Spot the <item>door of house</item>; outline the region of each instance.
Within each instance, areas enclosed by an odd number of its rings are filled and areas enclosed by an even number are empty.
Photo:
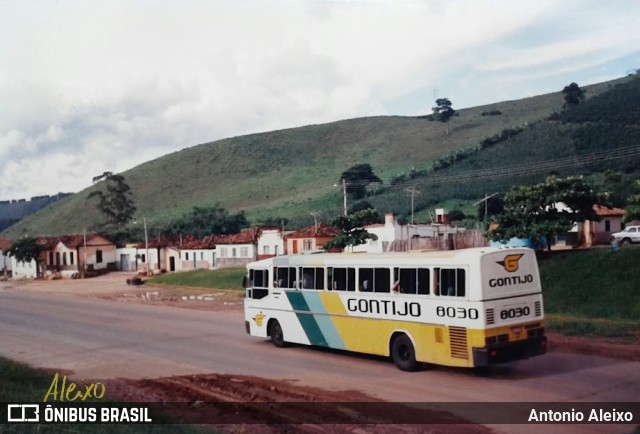
[[[175,257],[173,256],[172,255],[169,259],[170,271],[175,271]]]

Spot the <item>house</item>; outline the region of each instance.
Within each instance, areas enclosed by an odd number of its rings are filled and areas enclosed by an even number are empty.
[[[623,220],[625,215],[625,210],[618,208],[609,208],[602,206],[594,205],[593,209],[601,220],[599,222],[591,221],[585,221],[582,228],[583,244],[589,246],[600,244],[608,244],[611,239],[611,234],[623,230],[624,226]]]
[[[385,220],[384,224],[369,225],[364,228],[370,233],[377,236],[377,240],[370,239],[364,244],[352,248],[352,252],[361,252],[378,253],[396,251],[406,251],[424,249],[452,249],[453,237],[467,232],[464,228],[449,226],[448,221],[448,215],[444,209],[437,209],[435,224],[420,224],[400,225],[395,215],[389,213],[385,214]]]
[[[10,265],[11,261],[6,252],[11,246],[11,242],[4,238],[0,237],[0,279],[7,279],[11,275],[10,271],[11,271]]]
[[[340,233],[339,230],[333,227],[321,223],[319,224],[310,226],[286,235],[286,248],[287,254],[295,254],[316,252],[323,250],[323,245],[332,240]]]
[[[251,228],[242,231],[238,234],[218,236],[215,237],[216,253],[216,267],[222,267],[239,266],[244,265],[257,259],[257,252],[258,240],[261,232],[261,228]]]
[[[11,246],[11,241],[0,237],[0,280],[13,279],[27,279],[36,278],[38,275],[36,261],[32,260],[27,262],[19,261],[7,253],[7,251]]]
[[[55,237],[42,237],[37,240],[38,244],[43,248],[40,258],[40,264],[44,271],[42,276],[53,275],[59,275],[63,277],[73,277],[89,273],[116,270],[116,246],[109,240],[97,234],[66,235]]]
[[[194,239],[190,239],[177,246],[178,252],[178,257],[181,261],[180,266],[180,271],[188,271],[200,269],[213,269],[216,264],[216,237],[211,235],[200,240]],[[167,270],[176,272],[175,267],[171,262],[173,260],[169,257],[170,264]]]
[[[281,255],[286,254],[286,246],[283,233],[279,228],[263,228],[258,239],[257,252],[257,259],[259,260]]]

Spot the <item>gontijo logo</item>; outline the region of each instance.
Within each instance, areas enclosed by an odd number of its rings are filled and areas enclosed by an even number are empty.
[[[496,262],[503,267],[508,272],[516,272],[519,268],[519,261],[525,254],[513,254],[505,256],[503,261]]]

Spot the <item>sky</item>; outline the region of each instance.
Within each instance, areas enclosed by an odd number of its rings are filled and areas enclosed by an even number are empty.
[[[91,185],[93,177],[107,171],[119,173],[142,163],[185,148],[229,137],[360,117],[384,115],[414,116],[431,112],[437,98],[449,97],[455,110],[558,91],[573,81],[583,86],[621,77],[640,68],[640,2],[636,0],[444,0],[208,0],[0,0],[0,201],[64,192],[77,192]]]

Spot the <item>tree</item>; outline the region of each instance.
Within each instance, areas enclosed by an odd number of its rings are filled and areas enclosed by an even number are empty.
[[[626,222],[630,222],[634,220],[640,220],[640,180],[636,180],[635,185],[637,194],[633,195],[628,198],[624,220]]]
[[[239,233],[242,229],[248,226],[244,211],[236,214],[231,214],[225,209],[219,206],[209,207],[200,207],[194,206],[190,213],[172,225],[167,232],[170,234],[190,234],[197,238],[202,238],[208,235],[223,235]]]
[[[382,183],[381,179],[373,173],[372,167],[368,164],[356,164],[342,173],[339,182],[344,183],[347,195],[348,193],[355,199],[360,199],[365,198],[367,186],[372,183]]]
[[[36,269],[39,276],[41,274],[39,266],[40,260],[40,255],[43,251],[43,247],[38,243],[36,238],[30,237],[24,237],[13,243],[7,251],[8,256],[12,256],[17,260],[21,262],[29,262],[33,259],[36,263]]]
[[[479,221],[483,221],[488,217],[497,215],[503,212],[504,208],[504,202],[500,196],[493,196],[487,197],[485,199],[477,203],[477,213]]]
[[[552,236],[566,233],[577,223],[587,220],[600,221],[592,206],[601,203],[605,200],[605,196],[595,192],[591,186],[580,177],[571,177],[564,179],[549,177],[544,183],[532,186],[516,186],[504,196],[504,212],[496,217],[496,225],[488,231],[487,235],[490,239],[504,241],[514,238],[531,238],[534,242],[545,239],[549,248]]]
[[[567,107],[576,106],[580,104],[585,98],[584,90],[579,87],[574,81],[569,85],[564,87],[562,91],[564,96],[565,104],[565,108]]]
[[[452,107],[451,101],[447,98],[441,98],[436,100],[436,106],[432,108],[433,112],[433,119],[441,122],[445,123],[446,127],[446,133],[448,137],[449,131],[448,124],[449,120],[455,115],[456,111]]]
[[[340,216],[332,221],[332,225],[340,230],[340,234],[331,241],[324,244],[323,249],[330,250],[333,248],[339,248],[343,249],[349,246],[354,246],[366,243],[367,239],[377,240],[377,236],[366,231],[365,226],[376,222],[380,219],[378,213],[373,209],[368,209],[344,216]]]
[[[94,183],[104,182],[103,186],[105,191],[101,190],[94,191],[88,196],[88,200],[97,196],[98,200],[97,209],[107,217],[107,224],[116,225],[124,225],[132,219],[136,211],[136,207],[131,197],[131,190],[129,186],[122,175],[114,174],[111,172],[104,172],[103,174],[93,178]]]

